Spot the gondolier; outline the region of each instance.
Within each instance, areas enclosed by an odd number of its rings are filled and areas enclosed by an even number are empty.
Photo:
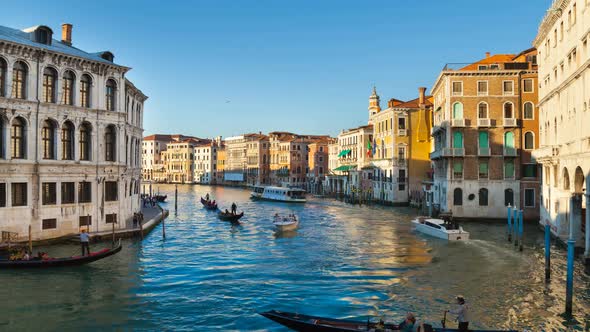
[[[458,332],[468,332],[469,318],[469,309],[463,296],[459,294],[456,299],[458,305],[456,309],[447,311],[452,314],[457,315],[458,327]]]
[[[231,206],[231,212],[234,216],[237,212],[237,206],[235,202],[233,202]]]
[[[83,230],[82,228],[80,235],[80,240],[82,252],[82,256],[86,256],[86,254],[90,255],[89,244],[89,235],[84,228]]]

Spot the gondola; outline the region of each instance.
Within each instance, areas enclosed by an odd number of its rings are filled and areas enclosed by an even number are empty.
[[[166,198],[167,200],[167,195],[154,195],[154,198],[159,202],[165,202]]]
[[[387,323],[379,323],[367,321],[365,322],[361,321],[334,319],[300,314],[294,313],[271,310],[271,311],[260,313],[263,316],[289,328],[296,331],[304,331],[339,332],[362,331],[369,331],[392,332],[399,331],[399,325]],[[457,332],[459,329],[447,328],[441,328],[433,327],[424,323],[426,332]],[[470,329],[469,332],[519,332],[515,330],[476,330]]]
[[[204,207],[208,210],[217,210],[218,208],[218,207],[217,203],[213,204],[212,203],[212,202],[206,200],[201,197],[201,202]]]
[[[82,265],[96,261],[118,253],[122,248],[121,240],[119,239],[118,245],[110,249],[106,248],[97,252],[93,252],[86,256],[75,256],[59,258],[39,259],[35,258],[28,260],[0,260],[0,269],[13,268],[37,268],[60,267]]]
[[[239,213],[241,214],[234,214],[222,212],[218,212],[218,217],[220,220],[227,221],[234,223],[238,222],[241,217],[243,217],[244,213],[244,212]]]

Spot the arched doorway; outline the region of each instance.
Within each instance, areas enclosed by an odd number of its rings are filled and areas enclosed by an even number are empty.
[[[565,190],[570,190],[570,184],[569,173],[567,169],[567,168],[564,167],[562,173],[562,189]]]
[[[575,171],[574,184],[574,192],[579,194],[583,193],[585,178],[584,174],[581,168],[581,167],[578,166]]]

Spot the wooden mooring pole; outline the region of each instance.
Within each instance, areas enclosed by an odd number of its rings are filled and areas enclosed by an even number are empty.
[[[28,230],[28,238],[29,252],[32,256],[32,227],[33,226],[29,225]]]

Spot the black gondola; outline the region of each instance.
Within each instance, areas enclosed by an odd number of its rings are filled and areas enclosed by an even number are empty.
[[[218,208],[218,207],[217,203],[214,204],[210,201],[208,201],[204,199],[201,197],[201,202],[204,207],[208,210],[217,210]]]
[[[243,218],[244,212],[239,213],[241,214],[234,214],[222,212],[219,212],[218,214],[218,218],[221,220],[225,221],[229,221],[233,223],[237,223],[242,216]]]
[[[106,248],[97,252],[93,252],[86,256],[75,256],[59,258],[40,259],[36,258],[28,260],[0,260],[0,269],[11,268],[36,268],[59,267],[82,265],[96,261],[118,253],[122,248],[121,240],[119,239],[118,245],[110,249]]]
[[[154,195],[154,198],[159,202],[165,202],[167,198],[167,195]]]
[[[380,331],[384,332],[389,331],[399,331],[399,325],[387,323],[366,322],[360,321],[336,319],[313,316],[273,310],[267,312],[259,313],[263,316],[289,328],[296,331],[307,331],[336,332],[365,331]],[[426,332],[457,332],[459,329],[445,328],[439,328],[427,326]],[[515,330],[476,330],[470,329],[469,332],[518,332]]]

